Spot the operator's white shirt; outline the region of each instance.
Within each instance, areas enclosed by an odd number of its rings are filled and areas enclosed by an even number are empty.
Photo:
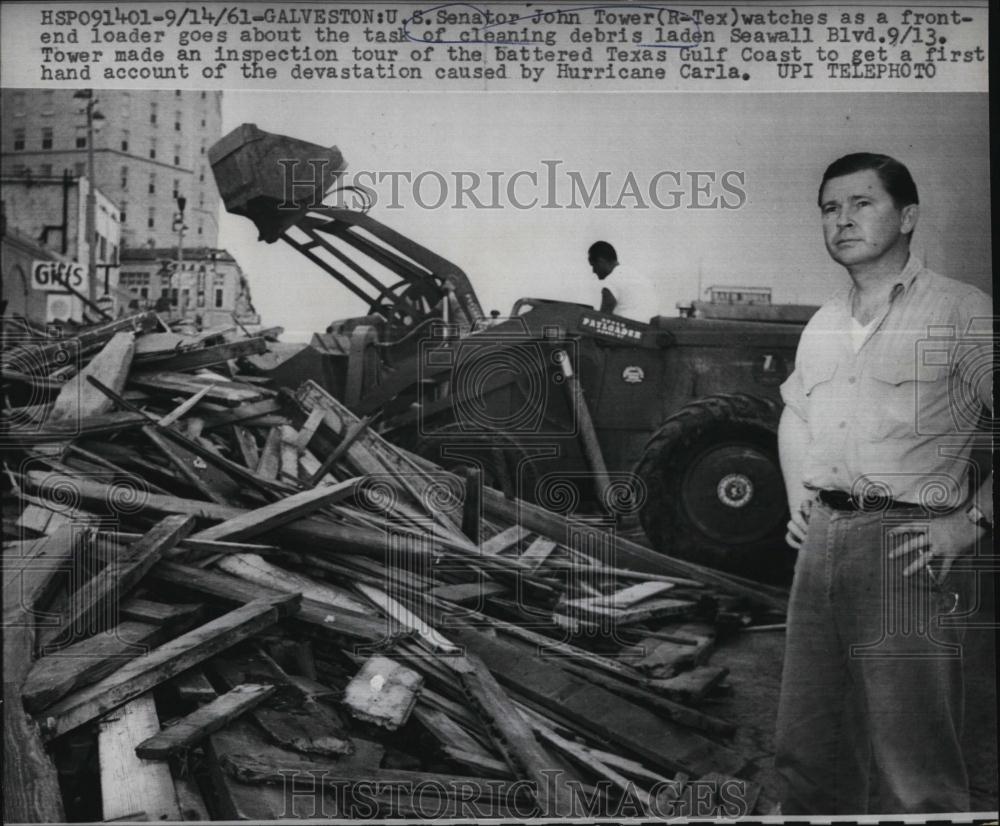
[[[612,313],[646,323],[654,316],[659,315],[659,292],[651,279],[620,262],[608,277],[601,282],[602,288],[608,289],[617,301]]]

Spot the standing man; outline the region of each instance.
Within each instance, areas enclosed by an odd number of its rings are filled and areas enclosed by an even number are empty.
[[[606,313],[612,313],[645,323],[658,313],[659,298],[654,284],[646,277],[619,262],[614,248],[609,242],[597,241],[588,249],[588,261],[595,275],[602,283],[600,311]]]
[[[785,784],[782,814],[928,813],[969,811],[968,781],[961,746],[963,699],[960,616],[974,605],[975,574],[952,563],[992,536],[992,477],[970,480],[968,456],[981,406],[992,409],[991,301],[982,291],[931,272],[909,254],[919,208],[916,187],[906,166],[885,155],[862,153],[842,157],[827,168],[818,193],[824,237],[829,255],[847,270],[852,284],[821,307],[802,333],[794,371],[782,387],[785,406],[779,428],[779,448],[791,513],[787,541],[799,550],[791,596],[777,736],[776,766]],[[869,777],[875,777],[874,806],[869,797]]]

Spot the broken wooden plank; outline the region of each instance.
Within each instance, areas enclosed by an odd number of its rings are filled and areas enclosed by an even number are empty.
[[[129,662],[111,675],[63,699],[48,709],[44,737],[53,739],[125,703],[164,681],[265,628],[277,621],[281,610],[288,610],[297,603],[298,595],[283,595],[278,598],[251,602],[162,645],[143,656]]]
[[[479,656],[500,681],[542,707],[571,719],[585,730],[626,750],[651,764],[671,772],[682,771],[697,776],[713,770],[735,775],[745,764],[744,758],[734,751],[717,744],[695,732],[606,690],[572,675],[550,662],[537,656],[531,648],[498,638],[492,639],[477,631],[463,629],[452,633],[455,641]]]
[[[289,425],[284,425],[279,428],[281,442],[279,450],[279,472],[286,481],[298,482],[298,463],[299,450],[297,446],[297,431]]]
[[[368,606],[348,592],[329,583],[316,580],[294,571],[289,571],[272,564],[255,554],[241,553],[227,555],[217,561],[216,567],[225,572],[257,584],[285,593],[300,593],[305,598],[327,606],[332,610],[343,609],[363,614],[369,611]]]
[[[557,546],[557,543],[544,537],[538,537],[530,543],[528,547],[519,557],[520,561],[527,564],[531,572],[536,572]]]
[[[120,604],[120,614],[123,620],[130,620],[157,625],[162,625],[184,619],[202,610],[204,606],[198,603],[182,604],[159,602],[147,599],[135,597],[131,597]]]
[[[218,730],[234,719],[258,705],[275,691],[275,686],[251,683],[241,685],[220,696],[163,730],[156,733],[139,743],[135,748],[135,752],[139,757],[152,760],[163,760],[190,747],[211,733]]]
[[[73,691],[111,674],[126,662],[147,653],[152,648],[164,642],[177,632],[176,628],[129,620],[39,659],[32,666],[22,690],[24,705],[27,710],[37,713]],[[194,615],[189,615],[187,625],[191,624]]]
[[[496,555],[515,547],[524,537],[528,535],[529,531],[519,525],[515,524],[505,529],[489,539],[482,542],[480,548],[481,552],[486,555]]]
[[[82,419],[107,413],[113,409],[112,401],[93,388],[87,380],[87,376],[93,376],[117,392],[121,392],[125,385],[135,348],[134,334],[130,332],[119,332],[114,335],[97,355],[75,376],[63,386],[46,420],[46,424],[58,425],[77,422]]]
[[[363,480],[356,478],[330,486],[301,491],[271,504],[248,512],[194,534],[191,538],[198,540],[227,540],[231,542],[255,537],[321,509],[334,502],[338,502],[354,494]]]
[[[257,469],[260,456],[256,441],[251,431],[243,425],[233,424],[233,432],[238,449],[244,465],[249,469]]]
[[[201,456],[188,449],[186,445],[166,438],[156,429],[148,425],[142,428],[143,433],[169,460],[185,479],[207,499],[222,505],[233,505],[239,503],[242,490],[240,483],[216,466],[208,463]]]
[[[3,806],[4,822],[63,822],[65,817],[56,769],[41,742],[38,728],[25,712],[21,700],[21,691],[32,664],[35,641],[35,621],[45,599],[52,593],[52,585],[58,572],[68,567],[85,533],[66,525],[53,534],[38,541],[19,553],[4,552],[3,649],[3,717],[4,721]]]
[[[352,753],[352,739],[336,712],[305,693],[272,661],[259,653],[255,656],[246,656],[240,659],[217,658],[212,665],[215,674],[231,689],[248,682],[259,683],[279,683],[282,687],[281,694],[251,710],[250,715],[272,741],[282,747],[299,752],[335,757]]]
[[[544,753],[513,703],[478,656],[468,654],[444,661],[456,675],[466,695],[483,719],[494,743],[516,775],[533,783],[533,793],[542,817],[564,817],[576,810],[573,792],[568,781],[572,779],[561,774],[552,775]]]
[[[158,420],[158,424],[162,427],[166,427],[177,421],[201,401],[214,387],[214,385],[208,385],[195,393],[167,414],[163,416]]]
[[[197,667],[184,672],[173,679],[170,684],[176,690],[178,698],[186,702],[201,703],[210,702],[217,697],[217,693],[202,670]]]
[[[509,588],[501,583],[486,581],[463,583],[435,586],[431,592],[433,597],[462,605],[468,605],[474,608],[482,608],[485,601],[489,597],[507,593]]]
[[[203,389],[208,388],[203,398],[232,407],[260,400],[270,392],[258,387],[233,382],[221,381],[217,378],[205,377],[173,372],[133,372],[128,379],[128,385],[148,392],[162,395],[193,394]]]
[[[228,602],[242,603],[280,596],[282,592],[272,588],[255,584],[228,574],[204,570],[172,562],[160,562],[148,575],[152,580],[183,588]],[[331,634],[366,643],[385,642],[391,640],[384,620],[372,617],[371,613],[357,614],[347,610],[331,610],[330,606],[304,598],[294,619]]]
[[[408,720],[416,702],[423,684],[422,674],[384,656],[372,656],[346,686],[342,702],[354,717],[389,730],[396,730]]]
[[[481,540],[482,506],[481,496],[482,476],[481,470],[477,467],[470,467],[465,469],[463,476],[464,489],[461,530],[471,542],[478,544]]]
[[[157,760],[147,760],[136,754],[136,746],[160,729],[153,698],[150,694],[144,694],[106,715],[100,720],[98,740],[103,819],[107,821],[118,820],[176,821],[182,819],[176,793],[168,764]]]
[[[68,638],[82,634],[88,635],[102,629],[103,612],[110,609],[114,612],[118,604],[160,558],[163,551],[174,546],[193,529],[195,520],[192,516],[174,515],[164,518],[141,539],[128,547],[124,553],[87,582],[73,594],[68,610],[61,621],[58,636]]]
[[[188,774],[186,775],[174,775],[173,780],[181,816],[184,821],[211,821],[211,815],[202,795],[195,778]]]
[[[281,432],[280,427],[272,427],[268,433],[264,446],[260,453],[259,459],[256,468],[256,473],[263,478],[272,479],[277,479],[280,468],[281,442]]]
[[[138,370],[167,371],[185,371],[201,369],[225,364],[228,360],[266,352],[268,348],[266,340],[262,337],[252,337],[206,347],[194,348],[166,353],[160,352],[143,353],[135,358],[135,365]]]
[[[447,653],[455,653],[459,650],[457,646],[438,632],[420,617],[380,589],[363,583],[355,583],[354,587],[380,609],[390,621],[407,630],[415,632],[432,650]]]
[[[668,696],[683,702],[696,702],[703,698],[710,690],[721,682],[728,673],[728,668],[716,666],[700,666],[690,670],[681,672],[672,678],[652,680],[651,683]]]
[[[324,411],[317,409],[311,412],[303,426],[294,437],[294,445],[298,453],[305,451],[324,418]]]

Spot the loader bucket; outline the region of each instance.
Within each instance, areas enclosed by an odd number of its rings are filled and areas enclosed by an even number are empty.
[[[250,218],[258,228],[260,240],[272,243],[311,208],[318,207],[323,198],[347,167],[337,146],[325,148],[313,143],[262,131],[254,124],[243,124],[213,144],[208,153],[214,177],[228,212]]]

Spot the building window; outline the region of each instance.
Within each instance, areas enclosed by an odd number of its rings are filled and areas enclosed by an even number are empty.
[[[127,152],[129,148],[129,130],[123,130],[121,142],[121,151]]]
[[[139,287],[139,294],[142,299],[148,299],[149,295],[149,287]]]
[[[156,125],[157,121],[157,102],[151,102],[150,107],[150,124]]]
[[[74,167],[75,177],[82,178],[85,174],[86,164],[83,162],[75,162]]]
[[[201,127],[204,128],[206,125],[206,121],[203,117],[200,122]]]
[[[13,133],[13,151],[20,151],[25,149],[26,132],[24,128],[16,128]]]
[[[127,202],[122,202],[121,206],[120,217],[120,221],[123,226],[126,221],[127,210],[128,206]]]
[[[205,155],[206,149],[205,145],[203,142],[200,147],[200,153],[201,155]]]
[[[52,116],[54,113],[54,90],[44,90],[40,110],[40,114],[44,116]]]
[[[148,193],[151,194],[155,194],[156,188],[156,177],[155,173],[151,173],[149,178]]]
[[[205,167],[202,165],[200,168],[199,178],[199,182],[204,182],[205,176]]]
[[[123,191],[128,189],[128,166],[121,166],[120,186]]]
[[[206,93],[205,91],[201,91],[200,95],[201,99],[206,99]]]
[[[99,252],[98,254],[101,261],[106,261],[108,248],[107,247],[107,239],[103,236],[98,234],[99,244]]]
[[[27,167],[23,164],[18,164],[13,167],[12,172],[15,177],[21,177],[26,175],[27,171]]]
[[[177,132],[181,131],[181,112],[177,111],[175,114],[174,128]]]
[[[16,117],[23,117],[25,114],[26,93],[22,91],[13,93],[13,115]]]
[[[177,89],[179,90],[175,90],[175,97],[179,98],[182,94],[181,90]]]
[[[41,149],[52,149],[53,143],[53,127],[44,127],[41,131]]]
[[[155,228],[155,210],[150,207],[147,222],[147,228]]]
[[[180,146],[174,146],[174,166],[180,166],[180,162],[181,148]]]
[[[110,247],[110,256],[109,263],[117,265],[118,263],[118,246],[113,243]]]
[[[200,237],[203,233],[203,228],[202,224],[199,223],[197,227],[197,233]]]
[[[151,139],[150,146],[149,155],[150,159],[155,159],[157,154],[156,141]]]
[[[223,308],[223,297],[224,293],[223,289],[215,289],[215,308]]]
[[[172,195],[173,199],[177,199],[179,192],[179,179],[174,179],[173,184]]]
[[[52,169],[53,169],[51,164],[43,164],[40,168],[40,175],[43,177],[52,177]]]
[[[75,139],[75,148],[80,149],[86,148],[87,144],[87,136],[85,132],[82,133],[78,132]]]

